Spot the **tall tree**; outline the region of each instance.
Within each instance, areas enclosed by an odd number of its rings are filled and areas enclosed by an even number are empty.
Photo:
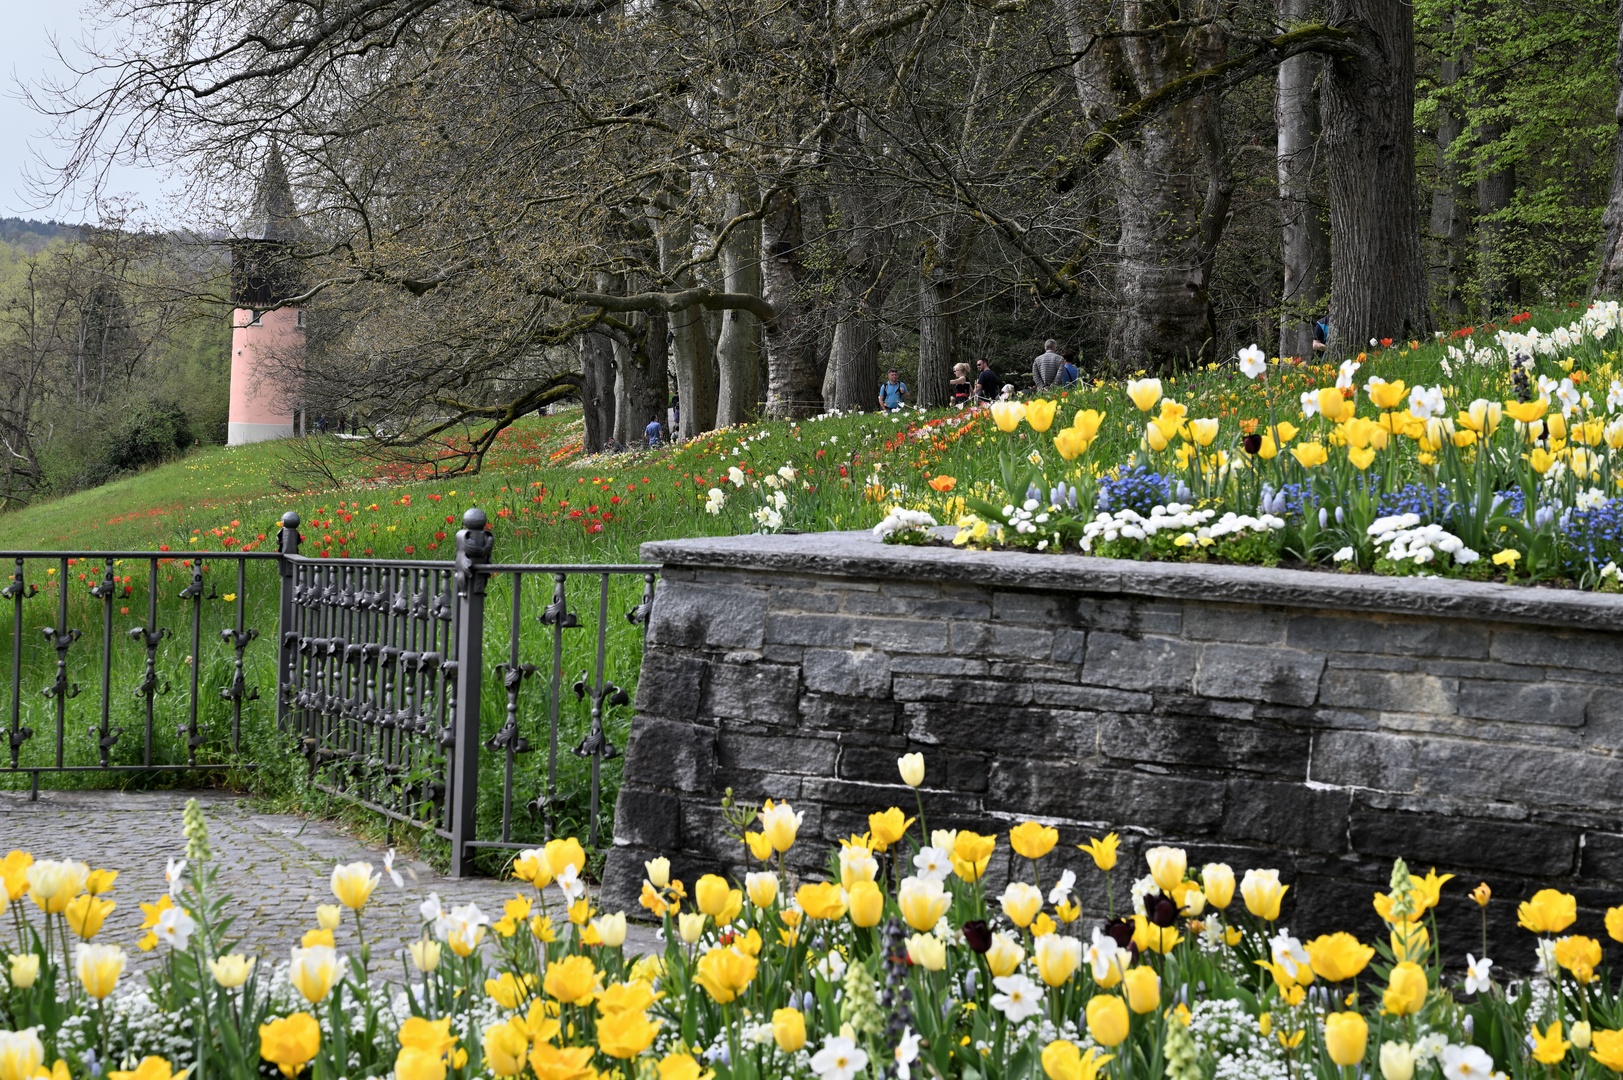
[[[1279,330],[1279,355],[1303,357],[1312,355],[1315,319],[1320,312],[1329,287],[1329,241],[1321,205],[1313,198],[1313,182],[1319,160],[1319,109],[1315,83],[1323,62],[1317,55],[1303,54],[1288,58],[1279,65],[1275,107],[1283,276]],[[1278,17],[1282,26],[1291,28],[1308,21],[1318,6],[1313,0],[1280,0]]]

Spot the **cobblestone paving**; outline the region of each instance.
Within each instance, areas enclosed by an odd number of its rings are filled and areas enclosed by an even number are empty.
[[[220,885],[236,898],[234,933],[241,937],[243,950],[281,960],[315,922],[315,905],[334,902],[328,883],[334,863],[365,860],[381,871],[384,852],[328,823],[294,816],[256,812],[248,799],[216,792],[41,791],[37,802],[29,802],[26,793],[0,792],[0,854],[13,849],[29,850],[37,858],[71,858],[121,872],[110,898],[117,902],[97,940],[125,946],[136,966],[145,957],[132,947],[140,936],[141,903],[153,903],[165,890],[165,860],[185,854],[180,817],[187,798],[195,796],[205,811]],[[421,932],[417,905],[432,891],[446,904],[476,902],[487,915],[499,916],[503,901],[514,895],[514,885],[489,879],[450,880],[427,864],[398,858],[395,865],[406,881],[399,890],[385,876],[362,915],[374,958],[392,955]],[[632,926],[625,946],[628,954],[659,950],[652,927]],[[335,939],[341,949],[355,943],[354,920],[348,914]]]

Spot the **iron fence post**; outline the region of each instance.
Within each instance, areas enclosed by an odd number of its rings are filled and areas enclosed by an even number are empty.
[[[478,787],[482,666],[482,644],[486,579],[476,566],[489,563],[495,537],[486,529],[487,516],[475,506],[463,515],[463,528],[456,533],[455,584],[457,599],[456,681],[457,685],[455,712],[452,721],[453,737],[449,800],[451,808],[451,877],[462,878],[470,872],[473,860],[468,846],[475,838]]]
[[[298,644],[294,633],[294,565],[284,556],[297,555],[299,551],[301,518],[295,511],[289,511],[282,516],[282,524],[277,536],[279,554],[284,557],[277,559],[280,581],[279,608],[277,635],[278,646],[276,704],[278,730],[286,731],[291,703],[288,697]]]

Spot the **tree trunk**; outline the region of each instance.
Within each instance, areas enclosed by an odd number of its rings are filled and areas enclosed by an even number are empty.
[[[588,333],[578,339],[582,378],[582,399],[585,429],[584,448],[587,453],[600,453],[614,436],[615,400],[615,353],[613,340],[604,334]]]
[[[1520,307],[1520,281],[1509,265],[1505,244],[1507,230],[1503,216],[1513,201],[1516,184],[1515,163],[1503,160],[1503,150],[1496,148],[1508,131],[1508,122],[1496,121],[1478,126],[1475,135],[1479,153],[1476,189],[1478,209],[1478,270],[1486,317],[1498,317]]]
[[[716,414],[716,425],[727,428],[754,416],[758,393],[758,321],[752,313],[739,310],[721,312],[722,320],[716,346],[719,386]],[[761,287],[759,257],[760,231],[754,222],[748,222],[733,231],[722,251],[724,291],[735,293],[759,293]],[[743,199],[735,194],[728,196],[726,210],[729,221],[743,213]]]
[[[1329,276],[1329,242],[1322,214],[1310,191],[1318,156],[1319,112],[1314,82],[1324,62],[1317,56],[1305,54],[1289,58],[1279,66],[1275,112],[1277,128],[1277,166],[1281,208],[1283,282],[1279,329],[1279,356],[1311,357],[1315,318],[1321,313]],[[1307,0],[1280,0],[1278,17],[1282,26],[1289,27],[1308,21],[1317,5]]]
[[[695,306],[671,312],[669,318],[671,360],[676,378],[679,407],[679,432],[672,432],[685,440],[714,429],[717,410],[717,392],[713,352],[702,308]],[[651,223],[657,238],[661,270],[671,275],[691,250],[692,234],[690,225],[674,213],[657,214]],[[677,288],[691,287],[694,283],[692,272],[684,272],[674,278]]]
[[[1114,194],[1119,226],[1115,289],[1116,312],[1110,336],[1110,360],[1119,369],[1151,368],[1166,373],[1210,354],[1215,347],[1215,324],[1209,297],[1211,257],[1226,222],[1229,186],[1225,176],[1210,176],[1203,186],[1200,175],[1223,158],[1210,141],[1217,135],[1214,98],[1198,98],[1175,107],[1122,142],[1112,156]],[[1080,0],[1067,0],[1062,6],[1068,42],[1078,60],[1072,71],[1084,112],[1095,125],[1194,69],[1209,67],[1225,59],[1229,35],[1220,20],[1195,29],[1099,39]],[[1155,5],[1129,4],[1122,8],[1121,30],[1142,31],[1178,17]]]
[[[957,300],[958,280],[951,267],[942,265],[933,258],[937,253],[927,249],[920,267],[919,366],[914,389],[914,403],[927,407],[938,407],[950,403],[950,380],[953,365],[959,361]],[[877,403],[877,383],[874,396]]]
[[[767,414],[777,418],[803,418],[816,415],[823,410],[818,359],[819,321],[800,287],[803,270],[804,246],[799,200],[793,191],[776,194],[761,224],[763,297],[776,308],[777,315],[763,326],[768,362]]]
[[[1614,111],[1614,119],[1618,128],[1618,134],[1608,203],[1603,216],[1603,237],[1594,289],[1595,296],[1614,295],[1623,290],[1623,0],[1620,0],[1618,9],[1619,33],[1615,73],[1619,81],[1619,92]]]
[[[634,340],[632,348],[616,344],[616,394],[615,437],[624,446],[641,445],[646,425],[655,418],[668,428],[668,360],[667,341],[668,323],[664,313],[634,314],[631,319],[647,331],[640,340]]]
[[[1445,97],[1439,103],[1436,135],[1437,153],[1437,182],[1432,198],[1430,234],[1439,251],[1432,263],[1434,270],[1433,294],[1444,311],[1457,320],[1466,315],[1465,286],[1468,270],[1468,211],[1470,192],[1462,180],[1463,169],[1455,158],[1457,151],[1455,145],[1465,130],[1459,106]],[[1440,63],[1439,84],[1445,89],[1456,84],[1464,73],[1464,59],[1449,57]]]
[[[1331,353],[1355,352],[1370,338],[1416,339],[1430,333],[1431,324],[1424,291],[1414,173],[1413,104],[1414,68],[1413,7],[1398,0],[1330,0],[1330,24],[1354,33],[1360,51],[1327,63],[1321,102],[1330,174],[1330,211],[1332,240]]]

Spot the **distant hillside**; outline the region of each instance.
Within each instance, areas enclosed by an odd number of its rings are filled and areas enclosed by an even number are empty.
[[[65,235],[70,236],[77,231],[77,226],[52,221],[46,222],[14,217],[0,217],[0,242],[21,246],[30,254],[42,249],[55,237]]]

